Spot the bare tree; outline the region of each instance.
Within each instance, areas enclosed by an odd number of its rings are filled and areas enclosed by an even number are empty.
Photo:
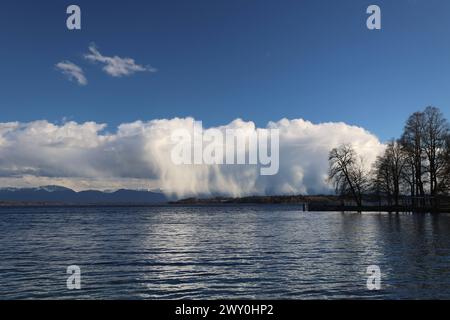
[[[415,164],[412,158],[407,155],[409,154],[405,153],[405,165],[402,176],[402,181],[405,190],[409,190],[409,194],[413,200],[413,202],[416,195],[416,181]]]
[[[424,113],[420,112],[414,112],[408,119],[404,128],[404,131],[400,141],[403,149],[406,153],[413,168],[410,172],[415,175],[412,177],[414,189],[414,195],[423,197],[425,196],[424,179],[424,169],[423,164],[425,159],[424,150],[424,144],[425,118]]]
[[[402,183],[408,163],[406,154],[401,145],[393,139],[387,146],[383,155],[378,157],[374,165],[374,171],[375,183],[378,190],[385,194],[388,200],[390,206],[393,198],[395,207],[398,209],[401,192]]]
[[[434,196],[439,192],[440,180],[445,169],[446,163],[445,155],[446,139],[449,134],[449,124],[440,110],[435,107],[427,107],[424,112],[424,118],[425,124],[424,128],[423,143],[424,151],[426,156],[425,167],[429,177],[429,183],[430,195]]]
[[[337,148],[332,149],[329,155],[329,180],[333,182],[336,192],[340,195],[351,195],[359,208],[362,206],[362,197],[367,188],[367,178],[361,158],[359,158],[353,148],[349,145],[342,145]]]
[[[373,174],[372,172],[373,177],[372,186],[375,192],[386,199],[388,203],[388,205],[392,205],[393,194],[392,190],[393,190],[391,173],[387,159],[385,155],[381,155],[383,156],[378,156],[373,166]]]
[[[446,194],[450,194],[450,134],[446,136],[446,141],[443,153],[444,166],[439,175],[440,175],[439,185],[438,187],[439,191]]]

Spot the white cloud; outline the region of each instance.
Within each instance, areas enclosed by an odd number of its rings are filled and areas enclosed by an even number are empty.
[[[280,169],[277,176],[260,176],[259,166],[239,165],[215,166],[201,165],[188,165],[176,166],[171,160],[171,152],[173,145],[170,134],[177,129],[191,129],[195,120],[191,118],[176,118],[144,122],[140,121],[120,125],[115,133],[107,133],[105,125],[92,122],[80,124],[71,121],[58,126],[43,120],[27,123],[0,123],[0,185],[5,186],[13,186],[59,184],[79,190],[93,188],[106,189],[123,188],[161,188],[168,194],[181,197],[216,194],[239,196],[254,194],[313,194],[331,191],[326,179],[328,166],[327,159],[329,150],[342,143],[351,143],[358,152],[365,157],[368,166],[385,147],[376,137],[362,128],[341,123],[329,123],[315,124],[301,119],[291,120],[285,119],[267,124],[267,128],[276,128],[280,130]],[[257,130],[255,124],[238,119],[229,124],[216,128],[220,130],[233,129]]]
[[[69,61],[63,61],[57,64],[56,63],[56,68],[69,78],[69,80],[73,80],[77,81],[78,84],[83,86],[88,84],[86,83],[88,83],[87,79],[84,74],[83,70],[80,67],[73,63]]]
[[[86,54],[85,57],[87,60],[100,63],[104,65],[103,70],[108,74],[114,77],[119,77],[128,76],[133,74],[137,72],[156,72],[156,69],[150,66],[145,66],[137,64],[134,59],[130,58],[122,58],[117,56],[111,57],[105,56],[101,54],[93,43],[89,48],[90,53]]]

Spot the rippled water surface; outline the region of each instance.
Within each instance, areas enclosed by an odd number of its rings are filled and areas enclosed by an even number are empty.
[[[450,298],[450,215],[394,215],[375,213],[356,214],[303,212],[293,207],[269,206],[251,207],[225,207],[67,208],[0,208],[0,299],[98,298],[105,299],[170,299],[193,298],[215,299],[223,298],[293,299],[330,298]],[[79,265],[82,272],[82,290],[70,292],[66,286],[66,268],[70,265]],[[367,275],[366,270],[369,265],[379,265],[382,273],[382,290],[369,292],[366,287]]]

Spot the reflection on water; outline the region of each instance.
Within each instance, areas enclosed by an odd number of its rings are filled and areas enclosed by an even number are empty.
[[[409,214],[395,215],[372,213],[359,214],[345,213],[305,213],[293,207],[271,206],[249,207],[200,207],[98,208],[0,208],[0,299],[61,298],[143,299],[218,298],[295,299],[324,298],[450,298],[450,215]],[[82,271],[82,291],[69,291],[66,287],[66,267],[74,264],[80,266]],[[382,291],[369,291],[366,287],[368,265],[379,265],[382,273]]]

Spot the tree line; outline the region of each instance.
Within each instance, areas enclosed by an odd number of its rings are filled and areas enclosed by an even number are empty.
[[[370,170],[365,168],[363,158],[359,156],[350,144],[345,144],[331,150],[329,154],[329,179],[333,184],[338,195],[352,198],[358,207],[362,207],[364,195],[376,195],[390,206],[399,208],[401,199],[408,198],[412,207],[426,206],[437,202],[432,200],[450,194],[450,124],[439,108],[429,106],[424,110],[411,114],[405,124],[401,138],[393,139],[388,142],[383,154],[379,155]]]

